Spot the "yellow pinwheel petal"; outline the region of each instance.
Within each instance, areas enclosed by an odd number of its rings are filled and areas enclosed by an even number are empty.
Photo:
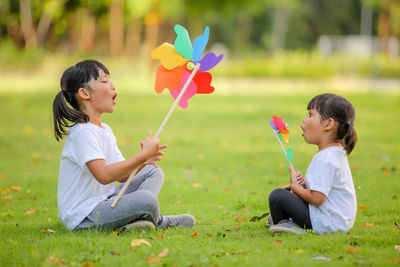
[[[173,45],[166,42],[160,46],[155,49],[151,52],[151,57],[154,59],[160,59],[161,63],[163,67],[169,70],[171,70],[186,63],[187,61],[189,61],[184,58],[177,52],[175,50]]]

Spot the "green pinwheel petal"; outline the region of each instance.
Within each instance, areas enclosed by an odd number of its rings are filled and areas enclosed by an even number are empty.
[[[287,158],[289,159],[286,159],[290,162],[293,161],[293,155],[294,157],[292,148],[287,148],[286,155],[287,153]]]
[[[175,50],[180,54],[186,59],[188,60],[192,60],[192,54],[193,50],[190,38],[187,30],[182,26],[178,24],[176,24],[174,28],[175,32],[176,32],[177,36],[174,43]]]

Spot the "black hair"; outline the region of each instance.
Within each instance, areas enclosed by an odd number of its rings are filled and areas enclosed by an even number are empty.
[[[321,120],[325,120],[331,118],[338,124],[336,136],[337,138],[344,147],[348,155],[351,153],[354,148],[357,141],[357,135],[354,126],[355,114],[355,110],[352,104],[347,100],[345,98],[338,95],[328,93],[315,96],[312,100],[308,103],[307,110],[315,109],[321,116]]]
[[[109,74],[108,69],[101,63],[95,60],[84,60],[66,69],[61,78],[60,83],[61,91],[56,96],[53,103],[53,111],[54,131],[55,137],[57,141],[61,140],[67,133],[67,128],[79,123],[87,123],[89,119],[88,115],[80,111],[79,103],[77,97],[77,93],[80,88],[84,88],[91,92],[91,89],[88,83],[92,78],[96,80],[99,76],[99,70],[103,70],[107,74]]]

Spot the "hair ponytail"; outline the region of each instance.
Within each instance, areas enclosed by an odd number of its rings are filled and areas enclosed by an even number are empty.
[[[354,148],[357,141],[357,135],[355,130],[352,124],[350,124],[348,128],[348,130],[346,136],[345,135],[343,145],[348,155],[351,153]]]
[[[356,132],[354,128],[355,112],[353,105],[349,101],[342,97],[334,94],[321,94],[313,98],[309,103],[307,107],[308,110],[313,109],[317,110],[321,117],[321,120],[325,120],[329,118],[333,118],[337,124],[337,130],[336,137],[344,147],[348,156],[354,148],[357,141],[357,136]]]
[[[53,111],[54,131],[56,140],[58,141],[64,137],[62,136],[67,134],[67,128],[71,127],[74,123],[87,123],[89,120],[89,116],[79,110],[68,107],[67,103],[65,101],[63,91],[60,91],[56,96],[53,103]]]
[[[56,140],[58,141],[63,138],[63,136],[67,134],[67,129],[77,123],[86,123],[90,121],[88,115],[80,111],[79,103],[77,99],[77,93],[80,88],[85,88],[91,90],[87,83],[92,79],[97,79],[99,76],[99,69],[103,70],[107,75],[109,72],[103,64],[94,60],[85,60],[74,65],[65,70],[61,78],[60,85],[61,89],[56,96],[53,103],[53,112],[54,132]]]

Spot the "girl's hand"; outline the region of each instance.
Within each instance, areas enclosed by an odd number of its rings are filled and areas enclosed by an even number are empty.
[[[160,147],[159,146],[159,138],[155,139],[152,138],[152,134],[151,131],[148,131],[148,133],[144,142],[143,141],[142,152],[147,156],[145,157],[149,159],[151,158],[155,156],[156,156],[159,151]]]
[[[304,188],[306,188],[306,186],[304,178],[302,174],[298,171],[295,172],[296,176],[296,177],[298,184]]]
[[[162,160],[161,156],[165,154],[164,152],[160,151],[158,151],[156,154],[144,163],[146,165],[152,165],[157,168],[159,168],[159,167],[156,162],[156,161],[160,161]],[[166,144],[159,146],[159,150],[163,149],[167,147],[167,145]],[[142,141],[140,141],[140,145],[143,150],[144,144],[144,142]]]
[[[290,186],[292,189],[292,186],[299,185],[299,184],[295,170],[290,166],[289,168],[290,174]]]

